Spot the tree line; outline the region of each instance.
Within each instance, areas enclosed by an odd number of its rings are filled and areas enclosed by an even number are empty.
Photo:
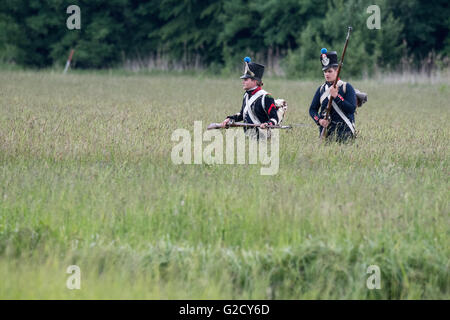
[[[269,71],[297,77],[305,77],[317,74],[321,47],[341,52],[348,26],[352,26],[353,30],[346,58],[346,74],[358,76],[381,70],[395,71],[402,67],[415,69],[423,67],[425,62],[434,67],[448,67],[450,14],[446,0],[251,0],[107,0],[46,0],[5,0],[0,2],[0,58],[3,63],[13,63],[28,67],[45,67],[64,64],[70,50],[75,48],[74,63],[77,68],[108,68],[126,64],[130,67],[143,67],[165,69],[184,69],[207,68],[216,73],[241,67],[243,56],[251,56],[254,60],[267,65]],[[73,30],[67,28],[66,23],[69,16],[65,11],[69,5],[77,5],[80,9],[81,28]],[[368,20],[374,18],[367,8],[376,4],[380,10],[379,29],[369,29]]]

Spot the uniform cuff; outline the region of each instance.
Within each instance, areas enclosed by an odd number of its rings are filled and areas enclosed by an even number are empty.
[[[314,120],[316,124],[320,126],[319,122],[320,118],[318,116],[314,116],[313,119]]]
[[[335,99],[334,97],[335,102],[340,103],[344,101],[344,99],[339,93],[336,97]]]

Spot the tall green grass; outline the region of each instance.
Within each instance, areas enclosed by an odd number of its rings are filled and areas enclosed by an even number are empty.
[[[289,101],[289,108],[285,123],[308,123],[312,125],[280,133],[280,169],[276,176],[260,176],[260,165],[175,165],[171,163],[172,132],[179,127],[193,131],[193,121],[202,120],[205,126],[239,110],[242,96],[240,80],[152,75],[133,76],[4,71],[0,73],[0,265],[0,298],[89,299],[125,298],[178,299],[204,298],[282,299],[449,299],[449,109],[450,90],[447,79],[434,85],[367,81],[352,82],[353,86],[369,93],[369,102],[358,111],[356,119],[360,137],[351,145],[319,144],[317,128],[307,114],[314,91],[321,82],[266,79],[266,90]],[[66,268],[73,263],[81,268],[81,290],[68,290]],[[366,285],[368,265],[379,265],[381,272],[381,290],[369,290]]]

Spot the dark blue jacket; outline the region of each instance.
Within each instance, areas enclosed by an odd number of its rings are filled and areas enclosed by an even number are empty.
[[[268,123],[272,125],[277,125],[279,121],[278,117],[277,108],[275,104],[274,98],[268,93],[264,98],[264,106],[262,102],[262,97],[255,100],[251,107],[253,110],[253,112],[261,123]],[[227,117],[236,121],[243,121],[251,124],[253,123],[250,117],[247,115],[245,119],[243,114],[246,104],[245,97],[245,92],[240,112],[234,115],[231,115]],[[249,99],[257,92],[263,88],[260,87],[255,88],[257,89],[246,91]]]
[[[356,97],[356,93],[351,84],[347,82],[345,93],[344,92],[343,85],[339,87],[338,94],[334,100],[345,115],[349,118],[350,122],[355,123]],[[325,86],[320,86],[316,91],[316,92],[309,108],[309,114],[314,121],[319,127],[319,136],[323,128],[323,127],[319,125],[319,119],[325,118],[325,111],[328,105],[328,97],[326,98],[320,104],[320,97],[325,90]],[[328,128],[328,135],[331,136],[336,133],[338,139],[346,139],[352,136],[352,133],[350,129],[338,113],[332,107],[330,112],[331,122]],[[329,87],[333,84],[329,82],[325,82]]]
[[[350,83],[347,82],[345,94],[344,91],[343,86],[339,87],[338,96],[334,100],[339,107],[345,115],[349,118],[351,122],[355,122],[356,98],[355,90]],[[328,97],[320,104],[320,97],[322,93],[320,91],[321,85],[316,91],[316,92],[309,108],[309,113],[311,117],[318,126],[319,124],[319,119],[323,119],[325,116],[325,111],[327,107],[328,103]],[[345,123],[336,111],[332,107],[330,117],[331,115],[331,125],[339,123]],[[328,82],[327,85],[331,85],[333,84]]]
[[[344,114],[348,117],[351,122],[355,123],[356,97],[355,91],[350,83],[346,83],[346,91],[344,94],[343,86],[339,87],[338,96],[334,100]],[[325,98],[321,105],[320,103],[321,91],[322,84],[317,90],[311,103],[309,111],[310,115],[319,127],[320,128],[319,132],[323,129],[319,124],[319,119],[323,119],[325,116],[325,111],[328,104],[328,98]],[[351,134],[351,131],[336,111],[332,108],[330,115],[331,119],[331,123],[328,129],[328,134],[332,134],[335,130],[338,135],[347,134]],[[327,83],[328,87],[333,83]]]

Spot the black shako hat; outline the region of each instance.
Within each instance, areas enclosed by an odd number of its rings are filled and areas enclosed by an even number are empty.
[[[338,67],[338,60],[337,53],[336,51],[332,51],[328,52],[326,48],[322,48],[321,51],[320,59],[322,66],[322,71],[324,71],[330,68],[331,67]]]
[[[239,78],[243,79],[250,78],[260,81],[261,81],[264,73],[264,69],[265,67],[263,65],[252,62],[250,58],[245,56],[244,61],[244,74]]]

